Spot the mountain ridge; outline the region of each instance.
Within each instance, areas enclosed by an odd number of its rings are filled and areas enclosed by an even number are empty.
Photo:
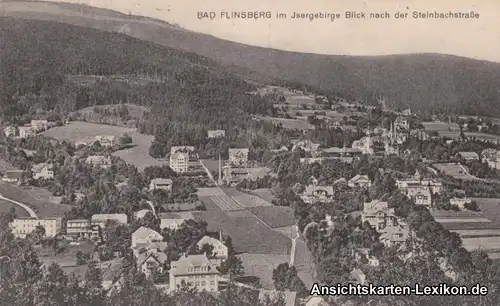
[[[122,20],[102,19],[83,14],[76,16],[54,15],[54,8],[61,3],[43,2],[36,4],[45,12],[24,11],[21,6],[17,11],[8,13],[4,8],[4,14],[31,19],[41,19],[50,20],[113,32],[117,32],[127,23],[127,35],[180,50],[195,53],[221,63],[230,71],[250,79],[266,83],[282,80],[297,87],[301,84],[307,85],[320,93],[334,93],[353,99],[375,103],[379,97],[386,97],[389,106],[397,108],[410,107],[415,110],[429,113],[434,112],[453,112],[478,115],[500,115],[496,105],[500,99],[500,63],[451,55],[432,53],[399,54],[374,56],[331,55],[293,52],[247,45],[217,38],[211,35],[194,32],[174,26],[160,26],[132,17],[126,22]],[[106,9],[97,9],[102,13]],[[65,6],[74,7],[73,3]]]

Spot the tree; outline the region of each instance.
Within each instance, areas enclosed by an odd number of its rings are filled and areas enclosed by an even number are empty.
[[[88,301],[89,305],[103,305],[105,297],[105,292],[102,286],[102,274],[97,262],[91,259],[88,264],[88,270],[85,276],[85,284],[83,289],[85,298]]]
[[[273,276],[272,278],[274,282],[275,288],[280,291],[290,290],[292,291],[296,291],[299,296],[303,297],[307,295],[307,290],[304,284],[298,276],[296,268],[293,266],[291,266],[287,263],[283,263],[278,265],[278,267],[273,270]]]
[[[234,255],[230,255],[227,260],[223,261],[219,269],[219,271],[223,274],[229,274],[231,278],[242,276],[244,273],[244,268],[241,259]]]
[[[131,144],[133,142],[132,137],[127,134],[122,135],[119,139],[119,144],[122,145]]]

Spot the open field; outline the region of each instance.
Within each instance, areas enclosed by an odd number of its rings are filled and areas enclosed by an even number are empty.
[[[149,156],[149,147],[153,140],[153,136],[140,134],[134,129],[122,127],[82,122],[71,122],[70,124],[63,126],[51,129],[43,133],[45,136],[52,137],[59,140],[63,140],[72,142],[83,141],[89,144],[92,143],[96,135],[111,135],[119,137],[126,133],[132,137],[133,143],[132,147],[112,153],[113,155],[122,158],[127,162],[137,167],[141,171],[148,166],[162,165],[162,162]]]
[[[294,265],[297,269],[298,275],[303,282],[307,288],[311,288],[315,281],[315,277],[316,273],[315,270],[314,261],[312,255],[309,251],[306,244],[301,238],[296,239],[296,249],[295,254]]]
[[[94,245],[89,243],[83,243],[79,245],[73,245],[65,244],[63,247],[61,242],[60,248],[61,246],[63,250],[60,254],[54,255],[53,247],[44,247],[38,246],[34,248],[41,262],[45,265],[49,265],[54,262],[58,264],[62,267],[76,266],[76,254],[79,250],[85,253],[91,253],[94,248]]]
[[[477,180],[479,179],[475,178],[467,173],[461,165],[452,163],[444,163],[442,164],[434,164],[434,167],[440,171],[444,173],[457,179],[466,180]]]
[[[272,228],[278,228],[290,226],[295,225],[296,221],[294,217],[293,209],[291,207],[271,206],[262,206],[260,207],[253,207],[249,209],[257,216]]]
[[[250,195],[242,193],[242,194],[233,197],[234,200],[242,206],[249,208],[265,206],[272,206],[272,204],[255,195]]]
[[[17,217],[28,217],[30,216],[28,212],[26,210],[19,206],[10,202],[2,200],[0,200],[0,214],[10,212],[11,209],[14,209],[14,211]]]
[[[263,289],[274,289],[274,283],[272,279],[273,270],[280,264],[289,262],[289,256],[285,254],[281,255],[257,254],[241,254],[237,256],[242,260],[245,275],[259,277]]]
[[[424,128],[429,131],[436,131],[439,135],[443,137],[447,137],[453,139],[459,139],[460,132],[458,124],[454,123],[451,124],[451,132],[449,129],[448,123],[442,122],[422,122]],[[464,132],[465,137],[474,137],[478,139],[493,141],[500,141],[500,135],[496,135],[479,132]]]
[[[276,199],[273,193],[272,193],[271,189],[267,188],[260,188],[262,189],[258,189],[247,191],[248,193],[256,195],[270,203],[274,200]]]
[[[63,217],[65,212],[69,211],[73,206],[62,204],[58,204],[51,202],[52,194],[45,189],[33,187],[23,188],[13,184],[2,182],[0,182],[0,193],[7,198],[20,202],[29,206],[36,212],[39,217]]]
[[[267,254],[290,254],[291,240],[283,235],[273,230],[261,222],[252,215],[246,214],[238,216],[229,212],[232,216],[231,217],[223,211],[219,210],[207,210],[200,213],[200,218],[208,223],[208,231],[214,231],[222,230],[225,235],[230,235],[232,239],[235,250],[238,253]]]

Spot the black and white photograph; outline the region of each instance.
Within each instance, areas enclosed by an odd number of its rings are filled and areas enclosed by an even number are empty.
[[[0,306],[495,306],[500,305],[500,1],[362,0],[182,0],[0,0]]]

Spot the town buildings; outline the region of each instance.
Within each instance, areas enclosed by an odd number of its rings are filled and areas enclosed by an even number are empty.
[[[119,224],[127,224],[128,222],[128,218],[126,214],[93,214],[91,218],[91,224],[94,225],[98,225],[101,227],[105,227],[105,224],[109,221],[115,222]]]
[[[87,238],[98,238],[100,235],[100,227],[97,225],[92,225],[90,220],[84,219],[74,219],[72,220],[68,220],[66,224],[66,235],[78,238],[80,237]]]
[[[293,151],[300,149],[306,152],[314,153],[315,152],[320,148],[320,144],[319,143],[315,143],[310,140],[300,140],[293,145],[292,150]]]
[[[382,229],[392,225],[397,224],[397,219],[395,215],[394,208],[389,208],[388,203],[383,201],[377,200],[373,200],[370,202],[365,202],[362,215],[362,222],[368,222],[374,229],[378,231]]]
[[[168,192],[172,192],[172,188],[173,182],[171,179],[167,179],[157,178],[150,181],[149,190],[151,191],[160,189]]]
[[[37,132],[46,131],[48,128],[48,121],[46,120],[31,120],[31,125],[34,131]]]
[[[475,152],[458,152],[457,154],[457,158],[459,159],[463,159],[467,161],[479,161],[479,155]]]
[[[360,140],[356,140],[352,143],[351,148],[354,149],[358,150],[362,152],[362,154],[370,154],[368,155],[374,154],[374,144],[369,133],[366,137],[361,138]]]
[[[7,170],[2,178],[3,183],[4,182],[22,184],[25,182],[28,177],[28,173],[26,171],[20,170]]]
[[[441,193],[444,189],[442,183],[438,180],[430,178],[424,178],[417,170],[415,174],[411,178],[397,179],[396,184],[397,188],[402,191],[406,195],[408,195],[408,189],[415,188],[425,187],[429,187],[431,194],[437,194]]]
[[[32,168],[32,173],[33,179],[53,179],[54,177],[53,165],[48,163],[41,163],[34,165]]]
[[[208,133],[208,138],[221,138],[225,137],[225,130],[209,130]]]
[[[431,190],[429,186],[415,185],[408,185],[407,190],[407,196],[414,201],[416,205],[423,205],[429,208],[432,204],[432,195]]]
[[[112,163],[111,158],[100,155],[96,156],[88,156],[86,160],[85,161],[88,165],[97,167],[105,169],[111,167]]]
[[[159,233],[149,228],[145,227],[141,227],[135,231],[132,235],[132,238],[131,247],[134,248],[139,244],[148,244],[154,242],[162,242],[163,240],[163,236]]]
[[[190,212],[179,212],[175,213],[160,213],[158,216],[160,220],[160,229],[168,228],[172,230],[175,230],[179,228],[182,224],[183,223],[188,220],[193,220],[194,218],[193,214]]]
[[[29,234],[33,233],[39,225],[45,229],[45,236],[50,238],[54,237],[61,232],[62,218],[47,218],[43,219],[33,218],[17,218],[12,221],[9,226],[14,236],[20,238],[25,238]]]
[[[15,137],[17,133],[17,128],[14,126],[8,126],[4,128],[4,133],[6,137]]]
[[[35,136],[36,133],[35,132],[31,126],[22,126],[18,128],[19,130],[19,138],[25,138]]]
[[[247,148],[231,148],[228,150],[229,154],[229,164],[232,166],[242,166],[246,165],[248,161],[249,149]]]
[[[164,272],[164,267],[168,261],[168,256],[164,253],[153,248],[145,251],[145,252],[138,254],[137,259],[137,267],[144,273],[147,278],[154,275],[158,275]]]
[[[348,181],[348,186],[352,188],[356,187],[359,188],[367,188],[371,187],[372,182],[371,181],[368,176],[369,175],[360,175],[358,174]]]
[[[395,245],[400,245],[404,243],[410,236],[410,231],[407,225],[401,224],[397,224],[399,225],[385,227],[379,231],[382,234],[379,238],[380,242],[384,244],[387,247],[391,247]]]
[[[305,187],[305,190],[301,196],[302,199],[305,203],[312,204],[319,202],[322,203],[328,203],[332,201],[333,200],[332,195],[333,197],[333,187],[331,186],[325,186],[309,185]]]
[[[116,136],[108,135],[98,135],[94,137],[96,142],[99,142],[100,145],[104,147],[111,147],[115,145],[116,143]]]
[[[222,238],[220,234],[219,239],[214,238],[209,236],[205,236],[201,239],[198,241],[197,245],[198,249],[202,249],[205,244],[209,245],[213,247],[212,255],[214,258],[227,259],[229,255],[227,246],[222,242]]]
[[[172,170],[177,173],[183,173],[188,171],[189,167],[189,153],[186,151],[180,151],[180,150],[170,154],[169,161],[169,165]]]
[[[205,255],[190,255],[186,256],[185,254],[177,261],[172,261],[169,276],[169,282],[170,290],[173,291],[177,290],[180,285],[184,282],[194,287],[199,291],[214,292],[218,291],[219,274],[220,274],[216,268]]]

